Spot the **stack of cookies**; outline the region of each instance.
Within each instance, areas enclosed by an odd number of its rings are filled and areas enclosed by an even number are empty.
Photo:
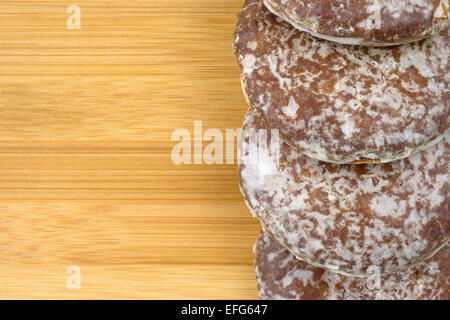
[[[255,266],[259,292],[262,299],[450,299],[450,260],[450,203],[449,198],[450,120],[448,0],[246,0],[238,19],[234,42],[234,50],[242,71],[242,87],[249,106],[239,142],[239,171],[240,187],[250,211],[260,221],[262,230],[255,246]]]

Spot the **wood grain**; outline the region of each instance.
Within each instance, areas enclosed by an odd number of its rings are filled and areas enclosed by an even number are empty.
[[[170,140],[174,129],[183,128],[193,132],[193,121],[202,121],[204,130],[216,128],[222,131],[239,128],[247,107],[240,88],[239,72],[231,47],[236,16],[242,5],[242,0],[127,0],[80,0],[75,3],[47,0],[0,1],[0,255],[0,298],[175,299],[257,299],[252,248],[259,226],[251,217],[239,193],[235,165],[174,165],[169,154],[176,143]],[[76,3],[81,9],[81,30],[68,30],[66,7]],[[69,265],[78,265],[81,270],[81,290],[68,290],[66,269]]]

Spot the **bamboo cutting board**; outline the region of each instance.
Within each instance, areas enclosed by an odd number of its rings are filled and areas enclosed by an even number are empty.
[[[235,165],[174,165],[171,160],[171,151],[176,143],[170,140],[174,129],[184,128],[192,132],[194,121],[202,121],[204,130],[216,128],[223,132],[240,127],[247,107],[240,89],[239,70],[230,47],[237,15],[242,5],[242,0],[79,0],[75,2],[52,0],[1,0],[0,9],[0,298],[40,298],[235,299],[257,299],[257,293],[253,267],[252,247],[259,227],[251,217],[239,192]],[[76,4],[81,10],[80,29],[68,30],[66,8]],[[68,286],[69,266],[77,266],[80,288]]]

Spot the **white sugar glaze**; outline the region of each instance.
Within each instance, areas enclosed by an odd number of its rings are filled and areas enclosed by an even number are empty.
[[[431,148],[409,158],[387,164],[337,165],[318,161],[303,155],[282,143],[279,166],[269,161],[278,161],[269,155],[269,147],[260,146],[257,165],[245,162],[249,150],[256,150],[255,140],[250,138],[250,134],[264,127],[256,117],[248,112],[243,128],[239,146],[239,173],[241,190],[251,211],[260,221],[263,228],[299,258],[317,266],[322,266],[340,273],[356,276],[366,276],[370,267],[377,267],[384,274],[404,270],[431,256],[448,241],[450,232],[449,211],[449,153],[450,133],[446,134],[443,140]],[[262,170],[277,166],[277,171]]]
[[[394,48],[368,48],[344,46],[317,39],[294,29],[269,12],[259,0],[247,0],[238,22],[234,44],[235,52],[241,66],[243,89],[250,107],[264,122],[267,127],[279,129],[283,140],[301,152],[319,160],[336,163],[349,163],[361,161],[389,162],[404,158],[430,147],[441,139],[450,125],[450,98],[448,65],[449,55],[449,29],[422,42]]]
[[[361,1],[335,0],[332,4],[328,4],[324,1],[318,0],[311,0],[307,1],[301,0],[264,0],[265,6],[273,13],[303,32],[307,32],[316,37],[343,44],[375,46],[391,46],[420,40],[433,34],[437,34],[448,26],[449,22],[448,10],[449,10],[448,0],[367,0]],[[322,17],[320,13],[325,14],[328,9],[331,16]],[[397,29],[402,31],[397,33],[391,29]],[[378,34],[370,33],[379,29]],[[300,16],[299,12],[303,13],[307,16]],[[388,29],[383,31],[383,26]],[[384,25],[387,20],[389,24]],[[348,19],[349,15],[353,19]],[[409,28],[408,32],[404,31]]]
[[[340,275],[308,264],[298,260],[288,251],[262,231],[254,247],[255,257],[255,269],[260,298],[265,299],[275,299],[298,300],[312,299],[325,300],[396,300],[448,300],[450,296],[450,249],[448,245],[431,258],[403,272],[378,277],[358,278]]]

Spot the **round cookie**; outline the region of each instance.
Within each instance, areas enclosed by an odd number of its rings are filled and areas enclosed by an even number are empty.
[[[450,132],[436,145],[409,158],[386,164],[340,165],[317,161],[299,153],[284,143],[277,142],[276,135],[266,129],[256,117],[248,112],[239,141],[239,171],[240,187],[249,208],[266,231],[302,260],[344,274],[356,276],[367,276],[374,267],[382,274],[405,270],[409,267],[430,257],[448,241],[450,232],[450,181],[449,177],[450,155]]]
[[[392,48],[375,48],[346,46],[318,39],[296,30],[266,9],[261,0],[247,0],[239,18],[235,35],[234,49],[242,70],[243,89],[250,107],[263,121],[268,128],[279,129],[281,138],[296,149],[315,159],[333,163],[389,162],[407,157],[431,146],[438,141],[450,126],[450,75],[448,71],[449,51],[449,29],[423,41]]]
[[[296,259],[292,254],[262,231],[255,245],[255,268],[259,293],[261,298],[267,300],[446,300],[450,299],[450,250],[448,245],[441,250],[432,258],[414,267],[409,268],[406,272],[382,276],[373,275],[367,278],[348,277],[331,272],[321,268],[314,267]]]
[[[448,11],[449,9],[448,0],[318,0],[264,0],[266,7],[272,12],[302,31],[308,32],[317,37],[340,43],[375,46],[390,46],[420,40],[445,29],[449,23]]]

